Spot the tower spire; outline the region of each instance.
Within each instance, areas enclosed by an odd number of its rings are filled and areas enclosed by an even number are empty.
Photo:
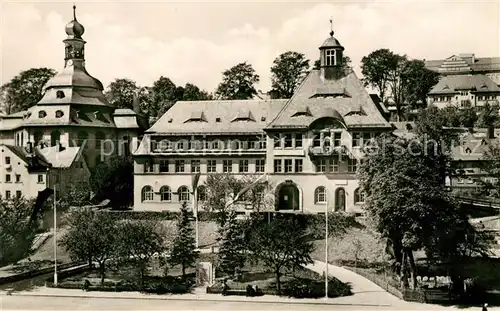
[[[329,21],[330,23],[331,32],[330,30],[330,36],[333,36],[334,35],[333,26],[333,17],[331,17]]]
[[[76,6],[74,2],[73,7],[73,15],[75,22],[77,20],[76,15]]]

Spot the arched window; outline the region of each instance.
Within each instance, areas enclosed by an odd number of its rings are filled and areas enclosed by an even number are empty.
[[[205,202],[207,199],[207,191],[205,186],[201,185],[197,187],[197,200],[200,202]]]
[[[56,92],[56,97],[59,99],[61,99],[65,97],[65,95],[63,91],[60,90]]]
[[[152,201],[154,198],[154,192],[151,186],[145,186],[142,188],[141,195],[141,202],[148,201]]]
[[[183,202],[184,201],[189,201],[190,199],[190,194],[189,190],[186,186],[182,186],[178,189],[178,193],[179,201]]]
[[[354,203],[360,203],[365,201],[365,196],[364,192],[359,189],[361,188],[356,188],[354,192]]]
[[[42,110],[41,112],[40,110],[38,114],[39,118],[43,118],[46,117],[47,113],[46,112]]]
[[[61,118],[64,114],[64,112],[60,110],[57,110],[56,113],[56,118]]]
[[[326,192],[325,187],[321,186],[315,189],[314,197],[315,199],[315,204],[322,204],[326,203]]]
[[[162,186],[160,189],[161,201],[171,201],[171,189],[167,186]]]
[[[60,137],[61,135],[59,131],[56,130],[51,132],[51,146],[56,146],[60,141]]]
[[[346,210],[345,201],[345,197],[346,197],[344,188],[337,188],[335,192],[335,210],[338,211],[344,211]]]

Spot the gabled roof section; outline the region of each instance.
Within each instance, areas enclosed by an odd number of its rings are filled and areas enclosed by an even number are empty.
[[[46,147],[41,149],[37,148],[35,150],[45,158],[47,162],[51,164],[54,168],[70,168],[80,154],[81,147],[65,147],[61,150],[56,146],[52,147]]]
[[[390,124],[385,120],[361,82],[352,70],[345,76],[339,79],[329,80],[323,79],[319,70],[312,70],[304,80],[291,99],[287,102],[285,106],[270,123],[266,129],[269,130],[283,128],[308,128],[310,124],[322,116],[327,109],[336,110],[347,127],[356,127],[379,128],[391,129]],[[319,94],[320,90],[328,90],[328,93],[347,94],[350,97],[342,96],[314,97],[315,94]],[[308,107],[310,112],[310,116],[293,117],[304,107]],[[360,106],[365,115],[360,115],[348,114],[355,109],[359,110]]]
[[[263,129],[267,126],[268,122],[282,109],[287,100],[285,99],[275,99],[271,100],[224,100],[202,101],[178,101],[160,118],[156,121],[154,125],[145,132],[147,133],[178,134],[232,134],[230,133],[249,134],[264,133]],[[203,111],[206,122],[185,122],[193,112]],[[251,116],[255,122],[232,122],[240,114],[248,118],[246,111],[251,112]]]
[[[29,154],[25,148],[23,147],[11,145],[0,145],[7,148],[11,151],[11,152],[28,165],[28,168],[35,167],[51,167],[52,165],[39,151],[36,147],[33,154]]]
[[[479,74],[473,75],[448,75],[441,78],[437,84],[433,87],[429,93],[431,95],[436,94],[450,94],[458,92],[460,90],[469,90],[481,92],[500,92],[500,88],[496,84],[495,82],[485,75]]]
[[[485,72],[500,71],[500,57],[488,57],[478,58],[471,54],[463,54],[457,56],[467,63],[468,66],[475,72]],[[445,63],[449,63],[447,67],[442,67],[448,69],[448,73],[455,73],[449,64],[453,56],[446,59],[436,60],[426,60],[425,64],[428,69],[435,71],[439,71],[444,74],[447,71],[440,69]]]

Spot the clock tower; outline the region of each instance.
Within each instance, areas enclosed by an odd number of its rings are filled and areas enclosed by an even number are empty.
[[[84,46],[86,42],[81,38],[85,30],[83,26],[78,21],[76,17],[76,6],[73,6],[73,20],[66,25],[65,30],[68,37],[63,41],[65,45],[65,63],[64,67],[73,65],[78,66],[84,66]]]

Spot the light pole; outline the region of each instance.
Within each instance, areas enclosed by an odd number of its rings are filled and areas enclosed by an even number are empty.
[[[325,212],[325,299],[328,299],[328,236],[329,232],[328,227],[328,196],[326,197]]]
[[[54,250],[54,286],[58,286],[57,269],[57,219],[56,200],[56,183],[54,183],[54,198],[53,207],[54,213],[53,211],[54,223],[54,230],[53,234],[54,238],[54,246],[53,244]]]

